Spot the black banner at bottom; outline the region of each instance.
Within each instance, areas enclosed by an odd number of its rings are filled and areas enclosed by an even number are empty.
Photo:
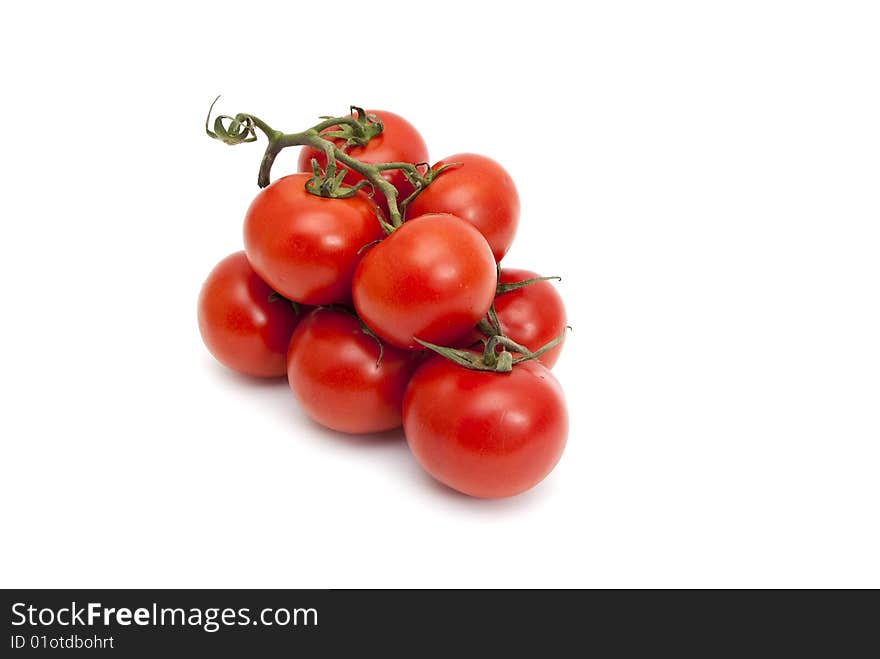
[[[123,657],[168,655],[261,657],[266,656],[340,656],[343,651],[379,657],[392,651],[410,656],[451,652],[458,656],[499,656],[502,651],[546,657],[578,655],[601,649],[624,655],[643,650],[712,653],[730,649],[759,654],[789,652],[798,647],[847,655],[847,647],[862,648],[877,611],[875,592],[825,591],[519,591],[397,590],[7,590],[2,592],[7,634],[1,654],[6,657],[112,655]]]

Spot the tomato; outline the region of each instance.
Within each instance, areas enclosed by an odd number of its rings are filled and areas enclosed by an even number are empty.
[[[427,147],[423,139],[416,129],[405,119],[391,112],[380,110],[367,110],[367,114],[375,114],[383,122],[383,131],[368,142],[365,147],[350,147],[346,152],[357,160],[369,164],[376,164],[390,162],[408,162],[414,164],[427,162],[429,157]],[[300,172],[312,172],[311,159],[316,159],[322,169],[326,167],[326,156],[319,150],[306,146],[300,152],[298,166]],[[402,200],[415,190],[400,170],[387,170],[381,175],[397,188],[399,194],[398,201]],[[352,185],[362,179],[361,175],[349,170],[344,179],[345,184]],[[374,197],[387,216],[387,203],[382,194],[377,191]],[[336,140],[338,145],[342,144],[342,140]]]
[[[541,281],[498,295],[495,300],[495,309],[503,333],[511,339],[532,351],[536,351],[551,341],[561,336],[567,327],[566,311],[561,297],[550,281]],[[517,282],[541,276],[527,270],[505,268],[500,271],[499,283],[504,284]],[[561,352],[563,343],[561,342],[537,358],[546,366],[551,369],[558,359]]]
[[[306,414],[320,424],[334,430],[350,433],[368,433],[392,429],[401,425],[402,401],[406,386],[417,364],[417,354],[385,346],[379,364],[379,345],[376,339],[366,334],[357,319],[347,313],[331,309],[317,309],[304,318],[291,338],[287,361],[287,370],[290,387]]]
[[[511,246],[517,229],[520,212],[520,204],[518,194],[512,178],[500,164],[485,156],[467,153],[446,157],[433,167],[454,163],[462,164],[441,172],[433,182],[413,200],[407,211],[408,215],[415,216],[427,213],[451,213],[474,225],[483,235],[491,246],[496,261],[500,262]]]
[[[534,360],[515,365],[509,374],[470,370],[438,356],[427,361],[416,371],[407,389],[403,406],[403,426],[408,443],[417,460],[430,475],[452,488],[472,496],[490,498],[513,496],[533,487],[551,471],[561,456],[567,439],[568,417],[562,388],[548,369]]]
[[[352,291],[355,308],[363,322],[382,339],[399,348],[421,349],[415,338],[447,346],[471,329],[488,310],[494,297],[497,275],[495,263],[491,250],[483,237],[472,225],[450,214],[423,215],[405,223],[379,244],[368,251],[356,270]]]
[[[287,371],[285,358],[290,337],[300,318],[288,301],[282,299],[270,300],[273,290],[253,271],[243,251],[227,256],[210,273],[201,290],[198,302],[198,324],[204,343],[216,359],[226,366],[241,373],[259,377],[282,377]]]
[[[305,174],[295,174],[277,180],[258,194],[247,211],[244,227],[244,240],[247,256],[255,271],[280,294],[294,301],[310,305],[320,305],[349,301],[352,274],[361,258],[360,249],[384,236],[375,214],[375,206],[365,194],[360,193],[348,199],[331,199],[312,195],[305,190],[305,183],[310,177]]]

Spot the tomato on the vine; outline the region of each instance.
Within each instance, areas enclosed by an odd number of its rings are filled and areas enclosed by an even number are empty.
[[[364,147],[354,146],[345,151],[352,157],[366,164],[378,164],[392,162],[406,162],[414,164],[427,162],[429,156],[426,144],[416,128],[405,119],[394,113],[382,110],[366,110],[368,114],[375,115],[383,124],[383,132],[372,138]],[[311,160],[315,159],[323,170],[326,166],[326,157],[323,152],[310,146],[304,146],[299,154],[298,165],[299,172],[312,172]],[[381,176],[397,188],[399,201],[411,194],[414,189],[401,170],[390,169],[382,172]],[[364,177],[349,169],[342,181],[348,185],[354,185]],[[376,201],[386,214],[388,213],[387,202],[381,194],[376,194]],[[341,147],[342,141],[336,138],[335,143]]]
[[[566,311],[561,296],[550,282],[545,280],[532,283],[497,295],[494,303],[501,330],[505,336],[534,352],[555,339],[563,335],[567,325]],[[539,275],[527,270],[506,268],[500,270],[499,284],[503,285],[539,278]],[[537,358],[546,366],[551,369],[560,356],[563,342],[561,342]]]
[[[278,179],[258,194],[247,211],[244,227],[245,251],[255,271],[280,294],[294,301],[310,305],[321,305],[349,301],[353,273],[362,256],[360,249],[384,236],[376,215],[376,207],[364,192],[359,192],[352,197],[341,199],[325,198],[308,193],[304,186],[311,176],[305,174],[295,174]]]
[[[429,214],[406,222],[380,243],[368,251],[355,272],[352,291],[355,308],[362,321],[382,339],[395,346],[410,349],[421,349],[415,339],[443,345],[450,344],[467,332],[487,313],[495,293],[497,274],[492,252],[482,235],[470,224],[450,214]]]
[[[436,163],[432,169],[455,164],[439,174],[410,204],[408,212],[413,217],[427,213],[451,213],[474,225],[483,235],[491,247],[496,260],[500,262],[509,249],[515,237],[520,213],[519,197],[512,178],[500,164],[488,157],[470,153],[463,153],[447,157]]]
[[[401,426],[403,394],[420,355],[384,345],[381,356],[378,340],[366,333],[354,315],[334,309],[318,308],[303,319],[291,338],[287,360],[287,370],[290,387],[306,414],[316,422],[337,431],[360,434],[388,430]]]
[[[215,358],[229,368],[248,375],[259,377],[277,377],[286,374],[286,352],[291,335],[300,318],[288,300],[273,297],[273,290],[253,271],[243,251],[227,256],[211,272],[202,287],[198,302],[198,324],[204,343]]]
[[[199,325],[206,345],[221,362],[242,372],[266,376],[287,374],[291,390],[307,416],[330,429],[351,433],[381,432],[401,425],[415,459],[437,480],[469,496],[492,498],[513,496],[532,488],[548,475],[560,459],[568,437],[568,414],[562,390],[549,369],[558,359],[566,325],[565,307],[554,287],[530,271],[498,268],[514,240],[521,211],[516,187],[502,165],[487,157],[470,153],[455,154],[428,168],[425,142],[413,126],[394,113],[353,108],[350,116],[322,117],[320,122],[300,132],[284,133],[252,114],[207,116],[206,134],[228,145],[255,142],[260,132],[268,141],[256,180],[263,189],[250,204],[244,223],[245,251],[226,258],[209,276],[199,300]],[[272,166],[281,150],[300,145],[298,173],[270,183]],[[301,318],[293,302],[310,306]]]
[[[419,368],[411,379],[404,398],[403,425],[408,444],[419,463],[433,477],[452,488],[471,496],[493,498],[512,496],[528,490],[542,480],[556,465],[565,447],[568,430],[568,416],[562,389],[548,369],[534,360],[515,364],[509,374],[471,370],[438,356],[430,359]]]

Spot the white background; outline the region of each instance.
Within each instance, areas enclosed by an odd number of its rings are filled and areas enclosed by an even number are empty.
[[[13,3],[4,10],[0,211],[2,239],[2,418],[0,582],[1,586],[182,587],[557,586],[561,587],[880,586],[878,515],[880,451],[880,24],[871,2],[444,3],[143,3]],[[253,194],[262,145],[225,146],[203,135],[204,114],[218,92],[222,112],[252,111],[284,131],[300,130],[352,103],[402,113],[422,130],[434,159],[466,149],[491,155],[508,167],[520,190],[524,217],[507,265],[563,275],[561,286],[574,328],[556,372],[566,391],[573,421],[566,455],[551,476],[531,493],[505,501],[473,501],[434,484],[416,465],[399,433],[366,440],[323,431],[303,419],[284,383],[256,384],[216,366],[200,342],[194,312],[199,286],[216,261],[241,247],[241,218]],[[292,170],[296,153],[283,154],[274,175]]]

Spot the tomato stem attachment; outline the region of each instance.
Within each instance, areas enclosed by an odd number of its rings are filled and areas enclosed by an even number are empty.
[[[496,288],[496,297],[505,293],[522,288],[529,285],[543,281],[557,280],[561,282],[562,278],[559,276],[547,276],[545,277],[537,277],[516,282],[504,283],[499,283]]]
[[[384,129],[380,119],[357,106],[351,106],[351,115],[336,117],[321,117],[321,122],[301,132],[295,133],[283,133],[274,129],[264,121],[252,114],[240,113],[234,116],[218,115],[210,128],[211,113],[219,95],[211,105],[205,124],[206,135],[230,145],[257,141],[257,130],[264,134],[268,141],[258,173],[258,187],[263,188],[269,185],[271,168],[280,150],[293,146],[310,146],[322,152],[326,159],[326,167],[322,172],[316,161],[312,161],[313,175],[306,185],[307,191],[318,196],[340,198],[353,196],[360,189],[368,186],[385,197],[389,211],[388,222],[378,218],[386,234],[402,225],[406,205],[438,175],[453,165],[446,165],[432,169],[424,163],[393,162],[374,164],[363,163],[347,153],[346,149],[353,146],[364,146]],[[397,189],[381,175],[383,171],[400,170],[416,190],[399,203]],[[353,186],[342,185],[345,174],[345,168],[360,174],[365,180]]]
[[[275,303],[281,301],[283,301],[289,304],[298,316],[302,311],[302,306],[301,304],[287,298],[276,292],[271,292],[267,299],[269,303]]]
[[[504,333],[500,325],[493,302],[485,318],[481,319],[476,327],[483,334],[487,337],[504,336]],[[503,283],[498,283],[496,287],[496,298],[501,295],[539,282],[553,280],[561,281],[563,279],[558,276],[548,276],[546,277],[537,277],[515,282]],[[498,265],[498,275],[500,279],[501,268]]]
[[[552,340],[534,352],[502,335],[493,335],[484,342],[484,348],[482,354],[471,350],[465,350],[437,345],[414,338],[419,344],[463,367],[474,370],[502,373],[508,373],[517,364],[537,358],[563,341],[566,332],[571,328],[566,327],[560,336]],[[512,353],[518,353],[519,357],[514,357]]]

